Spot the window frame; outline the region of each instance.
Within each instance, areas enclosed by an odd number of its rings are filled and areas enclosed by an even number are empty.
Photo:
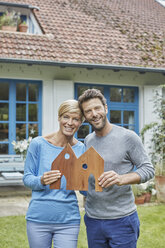
[[[80,86],[84,86],[92,88],[99,87],[103,87],[104,91],[104,97],[105,97],[107,101],[108,110],[107,117],[109,121],[110,119],[110,111],[113,110],[128,111],[134,111],[134,130],[139,136],[139,88],[136,86],[132,86],[114,85],[94,84],[80,83],[76,82],[74,85],[75,99],[78,99],[78,87]],[[123,93],[123,89],[127,88],[132,89],[134,89],[135,94],[134,97],[134,101],[133,103],[123,102],[116,102],[110,101],[110,88],[121,88],[122,90],[122,95]],[[91,125],[86,122],[85,122],[81,124],[84,125],[89,125],[89,133],[93,132],[92,131],[92,129]],[[121,126],[126,126],[126,124],[124,125],[123,119],[123,115],[122,113],[121,122]],[[82,141],[85,139],[81,138],[79,140],[78,136],[76,132],[75,136],[78,140]]]
[[[28,124],[34,124],[34,123],[38,124],[38,135],[41,135],[42,131],[42,81],[36,80],[15,79],[2,79],[1,77],[0,81],[0,85],[2,83],[8,83],[9,85],[9,99],[7,100],[0,100],[0,102],[8,102],[9,106],[9,117],[8,121],[1,121],[0,119],[0,123],[7,123],[9,124],[8,129],[8,141],[0,141],[0,144],[8,144],[8,154],[15,154],[13,147],[14,146],[10,143],[14,140],[16,140],[16,124],[22,123],[20,124],[26,124],[26,140],[28,137]],[[26,115],[28,115],[28,105],[32,103],[38,104],[38,113],[37,111],[38,116],[38,120],[36,121],[29,121],[27,117],[25,121],[17,121],[16,118],[16,104],[22,102],[26,104]],[[28,98],[27,85],[30,84],[39,84],[38,101],[29,101]],[[16,84],[19,83],[25,83],[26,85],[26,101],[17,101],[16,98]]]

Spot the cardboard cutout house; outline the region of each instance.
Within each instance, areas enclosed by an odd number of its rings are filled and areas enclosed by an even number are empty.
[[[63,150],[53,162],[52,165],[51,170],[60,170],[61,174],[61,178],[64,175],[66,179],[67,184],[66,185],[66,189],[69,190],[88,190],[88,179],[91,174],[95,177],[95,190],[98,191],[102,191],[102,187],[98,185],[98,178],[104,171],[104,162],[103,158],[99,155],[93,147],[91,147],[83,154],[78,158],[77,158],[70,145],[68,143],[67,145]],[[58,180],[50,185],[50,189],[60,189],[61,181],[61,179]]]

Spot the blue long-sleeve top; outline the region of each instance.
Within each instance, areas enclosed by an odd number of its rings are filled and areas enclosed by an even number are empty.
[[[30,144],[27,154],[24,171],[24,175],[23,179],[24,185],[32,189],[32,197],[27,211],[26,218],[27,220],[44,223],[55,224],[80,224],[80,216],[77,198],[75,192],[72,190],[66,190],[66,182],[65,177],[61,177],[61,190],[50,189],[49,185],[45,186],[41,184],[41,177],[45,171],[51,171],[51,165],[54,160],[60,153],[63,149],[63,147],[57,147],[50,143],[45,139],[41,136],[34,138]],[[71,147],[78,158],[84,151],[84,147],[83,143],[79,142],[75,145]]]

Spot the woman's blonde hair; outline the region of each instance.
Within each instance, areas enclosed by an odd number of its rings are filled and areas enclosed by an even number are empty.
[[[81,111],[77,100],[70,99],[65,101],[59,106],[58,113],[58,117],[60,118],[61,116],[67,112],[72,113],[78,113],[80,116],[81,121],[83,121],[83,115]]]

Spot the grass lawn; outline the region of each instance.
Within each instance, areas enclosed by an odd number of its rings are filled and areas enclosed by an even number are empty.
[[[138,248],[165,248],[165,205],[161,205],[149,206],[144,205],[138,206],[138,212],[141,224],[141,229],[140,237],[138,243]],[[11,216],[9,217],[0,217],[0,248],[28,248],[28,244],[26,235],[26,231],[25,216]],[[84,223],[83,222],[83,212],[82,214],[82,219],[80,231],[78,244],[78,248],[87,248],[87,243]]]

